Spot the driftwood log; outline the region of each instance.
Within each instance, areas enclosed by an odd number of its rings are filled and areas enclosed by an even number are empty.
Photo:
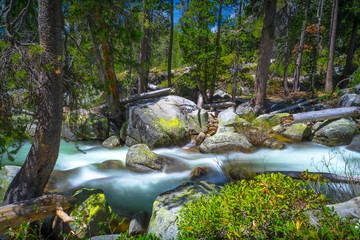
[[[283,112],[298,108],[299,107],[312,103],[318,101],[318,98],[314,99],[312,99],[302,102],[299,103],[288,107],[286,108],[281,109],[276,111],[270,112],[270,114],[282,113]]]
[[[216,108],[214,109],[219,108],[225,108],[232,107],[236,105],[234,102],[219,102],[215,103],[203,104],[202,108],[203,107],[205,109]]]
[[[312,121],[320,121],[330,119],[334,119],[348,117],[355,117],[360,115],[360,108],[358,107],[344,107],[342,108],[327,109],[323,110],[306,112],[301,113],[293,114],[280,118],[280,124],[283,125],[297,123]]]
[[[338,183],[350,183],[359,184],[360,182],[360,176],[357,175],[351,176],[342,175],[324,172],[309,172],[309,174],[317,174],[321,175],[321,178],[329,180],[329,182]],[[275,174],[279,173],[292,178],[295,179],[303,179],[303,172],[299,171],[268,171],[264,172],[257,172],[256,175],[270,173],[275,173]]]
[[[73,198],[62,195],[45,195],[38,198],[28,200],[0,207],[0,234],[5,233],[10,227],[12,228],[16,227],[20,225],[24,222],[32,222],[43,218],[51,215],[55,215],[60,218],[65,222],[70,222],[75,221],[63,211],[69,209],[72,205]]]
[[[134,102],[140,100],[148,99],[170,94],[173,90],[170,88],[165,88],[163,89],[154,91],[145,93],[143,93],[131,96],[132,97],[125,98],[120,100],[120,104],[124,105],[128,103]]]

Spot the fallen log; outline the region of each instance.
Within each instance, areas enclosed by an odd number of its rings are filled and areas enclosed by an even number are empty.
[[[299,103],[288,107],[286,108],[285,108],[271,112],[269,113],[272,114],[281,113],[287,111],[298,108],[299,107],[312,103],[318,101],[318,98],[314,99],[312,99],[302,102]]]
[[[160,87],[156,85],[149,83],[148,82],[147,87],[148,89],[154,91],[164,89],[163,87]]]
[[[217,108],[225,108],[232,107],[236,105],[234,102],[219,102],[215,103],[203,104],[203,106],[201,106],[205,109],[209,109],[212,108],[216,109]]]
[[[310,172],[307,174],[316,174],[320,175],[322,179],[326,179],[333,183],[346,183],[359,184],[360,182],[360,177],[359,175],[355,175],[351,176],[337,174],[324,172]],[[256,174],[258,175],[263,174],[272,173],[276,174],[279,173],[292,178],[295,179],[303,179],[303,172],[299,171],[267,171],[265,172],[257,172]]]
[[[66,222],[70,222],[74,220],[68,216],[64,211],[68,209],[72,206],[72,202],[74,198],[61,195],[45,195],[40,197],[0,207],[0,234],[5,233],[10,227],[13,228],[19,226],[24,222],[32,222],[43,218],[55,214]]]
[[[306,112],[288,115],[280,118],[280,124],[283,125],[312,121],[320,121],[324,120],[341,118],[350,117],[355,117],[360,115],[360,108],[358,107],[342,107],[344,108],[327,109],[323,110]]]
[[[140,100],[148,99],[170,94],[173,90],[170,88],[165,88],[163,89],[150,92],[143,93],[131,96],[127,98],[125,98],[120,100],[120,104],[124,105],[128,103],[134,102]]]

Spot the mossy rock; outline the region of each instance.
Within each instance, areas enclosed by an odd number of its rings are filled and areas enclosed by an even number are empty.
[[[283,136],[297,142],[306,141],[310,139],[312,132],[311,130],[306,124],[302,123],[296,123],[287,127],[285,131],[280,134],[283,135]]]
[[[81,109],[79,111],[64,114],[64,118],[62,128],[62,136],[70,140],[105,140],[109,135],[109,123],[108,119],[104,116],[100,114],[94,113]]]
[[[182,171],[188,168],[186,164],[172,158],[159,155],[152,152],[146,144],[137,144],[130,147],[127,153],[126,158],[126,166],[127,168],[137,172],[152,172],[156,171],[158,172],[163,171],[166,167],[166,172],[171,172]]]
[[[221,132],[223,133],[218,133],[212,136],[205,139],[200,146],[199,150],[203,153],[219,153],[240,152],[250,152],[256,149],[254,147],[243,134],[231,132]]]
[[[77,237],[82,238],[87,238],[91,236],[99,235],[100,232],[105,232],[108,230],[106,224],[102,225],[98,223],[106,223],[111,216],[111,210],[106,199],[104,194],[102,190],[98,189],[88,189],[84,188],[77,191],[74,195],[76,201],[69,215],[76,221],[69,224],[69,228],[75,233]]]
[[[325,121],[317,130],[314,134],[312,141],[316,143],[322,144],[328,146],[337,146],[346,145],[350,144],[355,134],[357,134],[358,130],[356,125],[353,121],[348,119],[342,118],[343,119]]]
[[[255,123],[264,127],[271,128],[277,125],[279,125],[279,121],[281,117],[287,116],[290,114],[286,113],[282,113],[284,114],[266,114],[258,116],[255,120]]]
[[[119,138],[116,136],[112,136],[110,137],[103,142],[102,145],[104,148],[113,149],[117,147],[120,147],[121,146]]]
[[[191,182],[183,184],[178,187],[174,189],[161,194],[156,199],[153,204],[153,209],[152,214],[147,232],[154,234],[161,239],[176,239],[178,231],[177,222],[178,211],[187,203],[202,196],[210,194],[218,194],[220,190],[219,186],[209,183],[201,181],[202,182]]]

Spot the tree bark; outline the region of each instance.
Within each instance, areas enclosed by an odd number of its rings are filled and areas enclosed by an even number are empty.
[[[146,92],[146,87],[148,75],[148,53],[149,35],[150,31],[149,26],[147,26],[149,23],[149,11],[147,8],[147,1],[149,0],[143,0],[143,16],[142,27],[142,31],[144,34],[141,40],[140,45],[140,66],[139,73],[138,90],[138,94],[140,94]]]
[[[299,123],[303,122],[314,121],[320,121],[324,120],[341,118],[350,117],[355,117],[360,115],[360,108],[358,107],[342,107],[344,108],[327,109],[323,110],[306,112],[294,114],[282,117],[280,120],[280,124],[284,125],[287,124]]]
[[[320,53],[321,43],[321,26],[323,14],[324,0],[320,0],[319,5],[319,7],[317,13],[318,22],[317,27],[317,40],[316,51],[317,55],[315,59],[314,57],[314,65],[315,65],[314,69],[312,73],[312,79],[311,86],[312,92],[314,92],[315,86],[315,74],[317,70],[317,61],[319,57]]]
[[[40,47],[45,50],[40,56],[40,60],[43,67],[40,73],[37,96],[38,106],[38,122],[33,142],[24,164],[11,183],[5,195],[4,204],[8,204],[41,196],[56,162],[58,155],[60,140],[62,120],[63,100],[63,83],[62,64],[58,60],[62,53],[62,26],[63,18],[61,0],[39,0],[38,5],[39,13],[38,18]]]
[[[262,34],[260,42],[259,56],[256,74],[254,90],[255,99],[254,110],[256,115],[263,114],[266,110],[266,88],[269,69],[272,49],[273,43],[274,41],[275,23],[276,6],[277,0],[265,0],[265,10],[263,24]]]
[[[359,18],[355,16],[354,20],[351,37],[348,50],[346,62],[344,69],[343,77],[347,77],[347,76],[350,72],[350,70],[352,66],[352,62],[354,54],[355,48],[356,38],[359,21]]]
[[[170,25],[171,23],[170,30],[170,36],[168,61],[168,87],[170,88],[172,84],[171,81],[171,76],[172,58],[173,41],[174,23],[174,14],[173,10],[174,6],[174,0],[170,0],[171,3],[170,4],[171,9],[170,10]]]
[[[338,1],[340,0],[332,0],[334,1],[331,20],[331,30],[330,39],[329,50],[327,67],[327,71],[325,83],[325,91],[328,92],[332,92],[333,84],[333,66],[335,53],[336,37],[337,22],[338,10]]]
[[[289,45],[289,31],[290,21],[289,16],[290,6],[286,0],[285,6],[286,26],[286,38],[285,42],[284,59],[284,77],[283,82],[284,90],[286,97],[289,93],[288,82],[287,77],[288,77],[287,73],[288,65]]]
[[[298,54],[296,60],[296,65],[294,74],[293,87],[293,91],[295,92],[299,92],[300,90],[300,76],[301,66],[302,56],[304,48],[304,42],[306,30],[308,14],[309,2],[309,0],[306,0],[305,9],[305,18],[303,22],[301,35],[300,37],[300,41],[298,50]]]

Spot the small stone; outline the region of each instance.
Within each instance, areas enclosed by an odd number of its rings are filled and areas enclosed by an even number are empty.
[[[196,145],[200,145],[205,139],[206,135],[205,137],[205,133],[202,132],[197,136],[196,141]]]
[[[133,236],[143,234],[146,232],[146,213],[143,211],[142,211],[135,213],[133,216],[129,226],[129,236]]]

